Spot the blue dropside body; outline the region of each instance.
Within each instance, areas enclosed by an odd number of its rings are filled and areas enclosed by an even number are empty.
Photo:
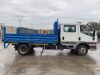
[[[7,34],[6,32],[6,28],[2,29],[4,30],[3,33],[4,31],[3,36],[4,48],[5,46],[5,44],[8,43],[24,43],[37,44],[56,44],[58,40],[58,19],[55,23],[54,21],[54,25],[53,34],[32,34],[26,33],[28,34],[24,33],[20,33],[12,34]]]

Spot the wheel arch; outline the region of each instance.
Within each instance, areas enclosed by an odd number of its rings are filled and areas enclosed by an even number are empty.
[[[80,45],[84,45],[87,46],[88,50],[89,49],[89,45],[86,43],[80,43],[78,44],[76,50]]]
[[[32,46],[28,43],[23,43],[25,42],[21,43],[20,42],[15,45],[15,50],[18,50],[18,46],[22,44],[24,44],[28,46],[30,49],[31,47]]]

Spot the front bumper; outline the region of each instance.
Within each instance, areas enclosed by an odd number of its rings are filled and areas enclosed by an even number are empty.
[[[94,44],[89,44],[89,49],[92,50],[92,51],[97,49],[97,43],[92,43]]]

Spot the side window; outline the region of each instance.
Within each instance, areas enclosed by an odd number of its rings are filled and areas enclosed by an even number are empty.
[[[87,31],[87,27],[85,25],[81,25],[80,27],[80,31],[83,33]]]
[[[80,31],[84,34],[91,36],[93,36],[93,31],[89,26],[85,25],[81,25],[80,27]]]
[[[64,25],[64,32],[76,32],[76,26],[74,25]]]

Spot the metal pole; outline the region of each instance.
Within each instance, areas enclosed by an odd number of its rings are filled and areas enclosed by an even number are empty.
[[[17,15],[15,16],[17,17],[19,24],[19,26],[22,26],[22,23],[21,25],[23,18],[23,16]]]

